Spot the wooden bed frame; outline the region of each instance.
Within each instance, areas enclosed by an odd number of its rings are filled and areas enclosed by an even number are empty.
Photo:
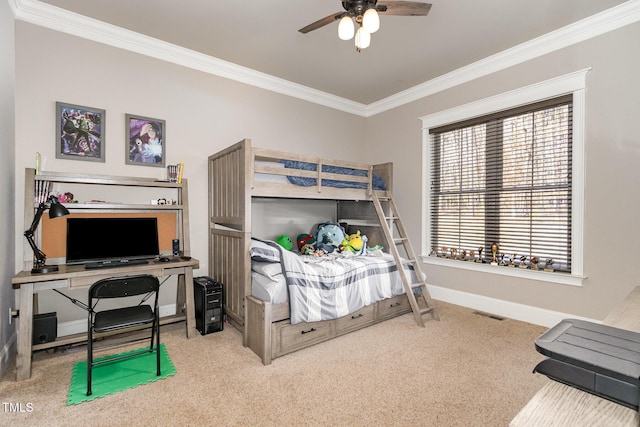
[[[243,333],[243,345],[250,347],[267,365],[274,358],[399,315],[412,310],[405,294],[363,308],[356,313],[334,320],[310,323],[289,324],[289,303],[275,304],[265,302],[251,296],[251,264],[249,250],[252,230],[251,205],[253,198],[323,199],[346,201],[345,210],[350,218],[379,221],[370,203],[356,203],[352,201],[371,201],[373,191],[379,196],[391,196],[392,186],[392,163],[369,165],[253,148],[248,138],[208,157],[209,183],[209,276],[224,285],[224,304],[227,321]],[[308,187],[268,182],[259,182],[253,178],[256,173],[317,178],[317,185]],[[260,161],[274,162],[280,160],[291,160],[317,164],[317,171],[273,167]],[[322,172],[322,164],[368,171],[366,177]],[[366,183],[368,189],[336,188],[322,185],[322,179],[328,179]],[[382,177],[387,185],[387,190],[372,190],[373,172]]]

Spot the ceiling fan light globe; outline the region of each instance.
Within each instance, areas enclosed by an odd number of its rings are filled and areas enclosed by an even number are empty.
[[[338,31],[338,35],[341,40],[349,40],[354,37],[354,30],[355,32],[354,25],[352,19],[348,16],[344,16],[339,23]]]
[[[371,37],[370,33],[366,31],[363,27],[360,27],[357,31],[355,37],[355,45],[357,49],[364,49],[370,46],[371,38]]]
[[[366,31],[371,34],[377,31],[380,27],[380,20],[378,12],[375,8],[370,8],[365,12],[363,16],[363,20],[362,24]]]

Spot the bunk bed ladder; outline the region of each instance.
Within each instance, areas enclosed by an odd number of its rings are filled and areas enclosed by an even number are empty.
[[[425,327],[423,318],[424,314],[430,314],[433,319],[440,320],[426,285],[423,274],[398,213],[397,207],[390,196],[379,197],[374,191],[372,200],[385,236],[390,247],[389,251],[393,256],[402,279],[403,285],[416,321],[419,326]],[[411,282],[410,276],[403,267],[408,264],[412,266],[418,280],[415,284]],[[406,259],[402,258],[398,248],[403,248]]]

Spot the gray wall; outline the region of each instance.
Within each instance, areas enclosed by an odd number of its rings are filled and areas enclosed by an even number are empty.
[[[12,13],[7,2],[0,2],[0,146],[2,150],[0,157],[0,204],[8,207],[13,206],[14,194],[14,177],[15,173],[14,156],[14,56],[14,25]],[[11,355],[15,346],[15,323],[9,324],[9,307],[14,307],[14,293],[10,284],[11,277],[14,273],[15,254],[14,249],[14,230],[15,212],[10,207],[0,217],[0,251],[4,258],[0,266],[0,378],[6,373],[10,353]]]
[[[640,137],[637,130],[637,123],[640,113],[638,70],[640,66],[638,43],[640,39],[640,23],[632,25],[422,99],[371,118],[367,123],[367,140],[370,162],[393,160],[395,175],[395,198],[416,249],[421,247],[421,163],[422,141],[420,117],[590,67],[587,77],[586,104],[585,183],[584,272],[587,277],[581,287],[534,281],[431,265],[424,266],[430,284],[453,290],[595,319],[602,319],[635,286],[640,285],[640,264],[638,260],[638,244],[640,233],[635,225],[640,206]],[[388,148],[392,142],[394,150]]]

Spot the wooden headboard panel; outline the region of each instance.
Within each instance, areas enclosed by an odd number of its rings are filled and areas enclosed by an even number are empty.
[[[43,215],[41,224],[42,230],[42,241],[41,248],[48,258],[61,258],[66,257],[66,240],[67,224],[65,219],[72,217],[78,218],[95,217],[156,217],[158,220],[158,226],[159,248],[161,252],[170,252],[172,249],[172,240],[176,238],[176,214],[172,212],[133,212],[101,213],[80,213],[72,213],[68,216],[52,220],[47,213]],[[113,239],[117,239],[116,235]]]

